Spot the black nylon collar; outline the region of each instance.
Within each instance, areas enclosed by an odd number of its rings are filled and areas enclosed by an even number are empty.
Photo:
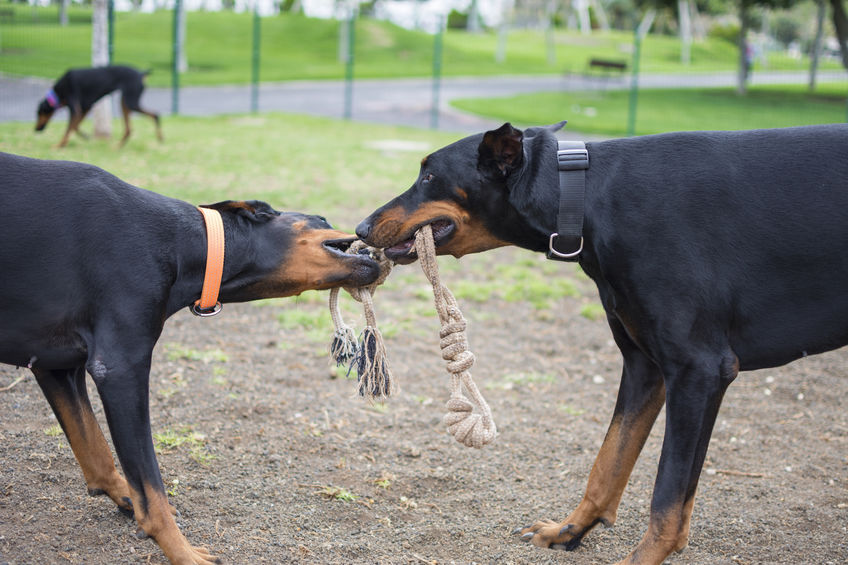
[[[585,143],[581,141],[558,141],[557,160],[559,174],[560,200],[557,221],[557,231],[550,236],[547,259],[563,261],[577,261],[583,246],[582,232],[584,215],[585,170],[589,168],[589,158]]]

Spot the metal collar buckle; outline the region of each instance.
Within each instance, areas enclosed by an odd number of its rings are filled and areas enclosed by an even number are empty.
[[[222,304],[218,301],[215,305],[210,308],[205,309],[201,308],[196,303],[189,306],[190,310],[195,316],[204,317],[209,317],[217,315],[222,309]]]
[[[559,235],[557,232],[550,235],[549,243],[548,258],[570,259],[575,257],[582,253],[584,241],[583,237],[580,237],[579,246],[577,250],[569,253],[561,253],[555,249],[554,241]]]

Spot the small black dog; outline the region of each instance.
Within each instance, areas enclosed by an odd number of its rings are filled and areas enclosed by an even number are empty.
[[[156,541],[173,564],[207,564],[216,560],[204,549],[191,546],[178,528],[162,482],[151,435],[148,382],[153,348],[168,317],[205,295],[210,270],[218,275],[212,282],[220,283],[219,301],[232,302],[296,295],[306,290],[373,283],[379,273],[378,264],[367,255],[344,253],[355,238],[332,228],[323,217],[276,211],[262,201],[224,202],[205,207],[218,211],[222,221],[224,242],[222,270],[207,268],[207,231],[201,211],[191,204],[132,186],[96,167],[63,161],[41,161],[0,152],[0,363],[30,367],[67,437],[91,495],[107,494],[122,510],[133,513],[141,530]],[[86,369],[96,385],[125,478],[118,473],[108,445],[95,418],[86,390]]]
[[[130,112],[135,111],[149,116],[154,120],[158,140],[164,140],[161,131],[159,115],[140,106],[140,98],[144,88],[143,78],[151,71],[142,72],[131,67],[118,65],[92,68],[72,69],[62,75],[38,106],[35,130],[42,131],[58,108],[67,106],[70,114],[68,127],[58,147],[64,147],[74,131],[82,137],[87,138],[79,129],[79,125],[96,102],[113,91],[120,90],[122,95],[121,105],[124,119],[125,131],[120,143],[125,144],[130,135]]]
[[[537,546],[573,549],[596,524],[612,524],[631,471],[662,406],[666,404],[666,428],[646,534],[623,563],[657,564],[687,545],[696,488],[723,394],[739,371],[778,366],[807,355],[848,345],[848,126],[842,124],[741,132],[687,132],[586,143],[589,167],[585,172],[585,191],[580,266],[595,282],[624,365],[613,419],[589,477],[584,499],[563,521],[540,521],[515,532]],[[412,262],[412,235],[421,225],[432,224],[438,253],[459,256],[509,244],[544,253],[550,249],[560,207],[557,130],[564,124],[521,131],[505,123],[501,128],[460,140],[424,158],[414,186],[367,217],[356,229],[358,236],[399,262]]]

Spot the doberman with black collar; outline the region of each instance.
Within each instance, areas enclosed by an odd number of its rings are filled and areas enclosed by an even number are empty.
[[[172,564],[206,564],[217,560],[204,549],[191,546],[178,528],[161,479],[151,435],[148,388],[152,351],[167,318],[199,299],[207,270],[207,233],[202,213],[191,204],[135,187],[94,166],[62,161],[44,161],[0,153],[0,272],[0,363],[30,367],[67,437],[91,495],[107,494],[122,510],[134,514],[141,531],[155,539]],[[260,201],[226,201],[206,207],[219,213],[223,230],[223,267],[218,300],[225,303],[296,295],[306,290],[368,284],[377,278],[380,268],[369,255],[344,253],[355,238],[334,229],[322,217],[277,211]],[[86,390],[85,371],[90,374],[101,398],[113,443],[126,478],[118,474],[109,448],[92,411]]]
[[[779,366],[806,355],[837,349],[848,342],[848,125],[830,125],[755,131],[674,133],[587,143],[589,167],[585,174],[583,248],[577,257],[582,268],[596,283],[614,338],[623,356],[623,372],[611,424],[590,475],[584,496],[575,510],[560,522],[540,521],[515,531],[537,546],[572,550],[596,524],[612,525],[631,470],[662,406],[666,405],[666,426],[646,534],[622,563],[657,564],[687,545],[695,492],[714,424],[725,391],[739,371]],[[367,217],[355,230],[369,245],[384,247],[386,256],[402,263],[413,261],[412,235],[421,225],[432,224],[438,253],[459,256],[510,244],[546,253],[557,224],[560,196],[556,131],[564,124],[521,131],[507,123],[498,129],[462,139],[425,157],[414,186]]]
[[[79,128],[80,124],[97,101],[116,90],[121,90],[121,104],[125,130],[120,145],[124,145],[131,134],[130,121],[130,113],[134,111],[147,115],[154,120],[158,140],[163,141],[159,115],[140,106],[140,98],[144,89],[144,78],[151,71],[140,71],[132,67],[115,65],[102,67],[71,69],[64,73],[47,93],[44,99],[38,104],[36,130],[40,132],[44,129],[56,110],[66,106],[70,114],[68,127],[58,147],[65,147],[73,131],[84,138],[88,138]]]

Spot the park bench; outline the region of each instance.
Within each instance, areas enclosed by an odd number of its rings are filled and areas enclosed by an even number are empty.
[[[623,74],[627,68],[627,63],[622,61],[618,61],[596,58],[591,58],[587,64],[589,71],[599,70],[605,74]]]

